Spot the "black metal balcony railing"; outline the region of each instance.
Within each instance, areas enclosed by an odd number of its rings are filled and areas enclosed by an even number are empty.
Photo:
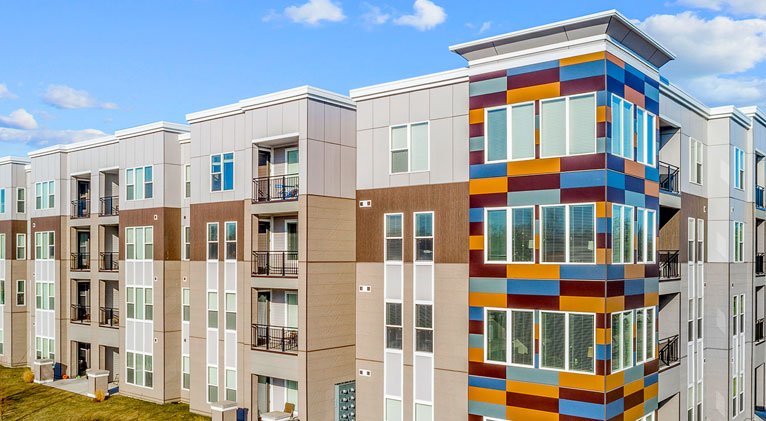
[[[100,198],[100,207],[99,216],[115,216],[119,214],[119,196],[108,196]]]
[[[289,174],[287,175],[253,178],[253,203],[261,202],[297,200],[299,189],[299,178],[298,174]]]
[[[679,188],[680,172],[680,168],[664,162],[659,162],[659,187],[661,191],[674,194],[679,194],[680,190]]]
[[[293,251],[267,252],[253,251],[252,262],[252,276],[296,277],[298,274],[298,251]]]
[[[90,217],[90,199],[78,199],[71,202],[72,206],[71,218],[73,219],[86,218]]]
[[[262,349],[283,352],[293,352],[297,351],[298,345],[298,329],[289,327],[275,326],[257,324],[253,324],[251,330],[252,338],[251,349]]]
[[[680,279],[680,275],[679,250],[658,250],[658,256],[660,280]]]
[[[660,349],[659,354],[660,368],[669,367],[678,363],[679,359],[679,335],[675,335],[658,341]]]
[[[80,305],[76,304],[72,304],[71,307],[70,320],[74,323],[89,324],[91,319],[89,306]]]
[[[90,257],[89,253],[71,253],[70,268],[73,271],[83,271],[90,270]]]
[[[108,307],[100,307],[99,312],[99,325],[104,327],[117,328],[119,327],[119,313],[118,308]]]
[[[756,253],[755,260],[755,274],[759,276],[763,276],[765,274],[764,271],[764,254],[765,253],[761,252],[760,253]]]
[[[109,272],[118,271],[119,267],[118,260],[118,252],[101,252],[99,258],[99,270]]]

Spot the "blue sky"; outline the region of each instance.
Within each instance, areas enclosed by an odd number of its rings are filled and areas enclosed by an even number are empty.
[[[617,8],[680,56],[663,71],[667,77],[710,104],[766,104],[766,2],[759,0],[650,0],[623,2],[600,0],[488,0],[472,1],[424,0],[351,2],[339,0],[240,1],[29,1],[3,0],[0,37],[0,155],[20,155],[49,144],[75,141],[158,120],[185,122],[185,114],[261,94],[307,84],[347,94],[353,88],[464,66],[464,60],[447,50],[449,45],[613,8]]]

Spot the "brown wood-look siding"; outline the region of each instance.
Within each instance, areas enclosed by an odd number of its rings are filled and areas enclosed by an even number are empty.
[[[212,222],[219,222],[219,260],[223,261],[225,252],[224,227],[224,223],[234,221],[237,223],[237,260],[244,261],[245,249],[244,241],[245,237],[244,224],[245,202],[241,201],[231,201],[227,202],[222,202],[198,204],[192,204],[190,208],[191,243],[191,260],[196,261],[206,261],[206,253],[207,223]]]
[[[686,193],[682,193],[682,208],[678,214],[680,215],[679,226],[679,232],[678,249],[680,250],[679,257],[679,262],[688,262],[688,218],[696,218],[704,220],[705,230],[705,238],[708,238],[707,219],[708,218],[707,209],[708,202],[707,198],[702,197]],[[707,241],[705,241],[703,246],[704,248],[704,258],[707,259]]]
[[[357,191],[357,200],[371,200],[372,206],[368,208],[362,208],[357,205],[357,231],[356,254],[358,262],[382,262],[384,257],[384,213],[403,213],[404,261],[413,261],[413,216],[415,212],[434,211],[434,243],[435,263],[468,263],[469,225],[468,211],[469,207],[469,197],[468,182],[364,190]]]
[[[125,257],[124,252],[125,231],[127,227],[153,226],[154,230],[153,240],[154,242],[154,254],[153,259],[157,261],[162,260],[180,260],[181,250],[181,212],[180,208],[165,208],[153,208],[130,210],[121,210],[119,218],[120,245],[119,250],[119,259],[123,261]]]
[[[27,222],[23,220],[6,220],[4,221],[0,221],[0,234],[5,234],[6,238],[5,245],[5,255],[7,260],[16,260],[16,234],[26,234],[27,226]],[[27,257],[29,254],[29,250],[27,250]]]
[[[31,221],[32,224],[31,233],[32,238],[30,250],[27,251],[31,259],[34,259],[34,233],[39,232],[54,231],[54,260],[61,260],[62,238],[62,225],[66,224],[66,217],[58,216],[50,216],[46,217],[32,218]]]

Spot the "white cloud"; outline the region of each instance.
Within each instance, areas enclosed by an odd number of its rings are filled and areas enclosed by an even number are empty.
[[[30,130],[31,129],[36,129],[38,125],[33,115],[26,111],[25,109],[21,108],[12,112],[7,116],[0,115],[0,127]]]
[[[428,0],[415,0],[413,7],[414,13],[410,15],[405,15],[395,19],[394,23],[398,25],[410,26],[422,31],[428,30],[432,29],[446,20],[447,15],[443,8]]]
[[[57,144],[70,143],[105,136],[105,133],[96,129],[70,130],[51,130],[47,129],[33,130],[25,130],[9,128],[0,128],[0,142],[12,142],[28,144],[36,147],[40,147]]]
[[[108,109],[116,109],[118,105],[110,102],[99,102],[86,91],[82,90],[78,90],[65,85],[50,85],[43,96],[43,100],[50,105],[58,108],[65,109],[97,108]]]
[[[678,0],[677,4],[697,8],[714,10],[715,11],[726,11],[734,14],[741,15],[759,16],[762,17],[766,16],[766,1],[760,0]]]
[[[381,25],[386,23],[391,18],[390,14],[383,12],[381,8],[364,2],[364,5],[367,10],[368,11],[361,16],[365,24],[370,25]]]
[[[483,22],[479,30],[479,34],[482,34],[487,31],[491,29],[492,25],[492,22],[490,21],[485,21],[487,22]]]
[[[754,77],[747,77],[725,78],[717,76],[706,76],[692,79],[687,82],[689,89],[697,93],[703,94],[707,100],[720,104],[729,103],[738,104],[738,105],[763,103],[766,98],[766,79]]]
[[[0,99],[14,99],[18,97],[10,91],[5,84],[0,84]]]
[[[338,22],[344,20],[345,16],[341,7],[330,0],[309,0],[308,2],[299,6],[290,6],[286,8],[284,12],[286,16],[294,22],[298,23],[302,23],[310,25],[316,25],[323,21]]]

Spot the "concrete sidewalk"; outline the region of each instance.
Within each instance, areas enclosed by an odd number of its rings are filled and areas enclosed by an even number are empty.
[[[88,390],[88,381],[86,376],[77,378],[56,380],[50,383],[45,384],[45,385],[67,391],[87,396]],[[108,386],[110,396],[117,394],[119,390],[117,382],[110,382]]]

